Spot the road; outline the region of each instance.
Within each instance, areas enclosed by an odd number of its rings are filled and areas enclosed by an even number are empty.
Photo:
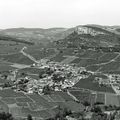
[[[99,66],[109,64],[113,62],[119,57],[120,57],[120,53],[118,53],[118,55],[114,58],[107,62],[100,63],[94,64],[92,64],[92,65]],[[91,65],[89,65],[85,67],[90,67]]]
[[[76,97],[69,92],[69,90],[67,90],[67,94],[72,97],[75,101],[79,101]]]
[[[18,69],[21,69],[26,68],[31,66],[29,65],[22,64],[14,63],[15,64],[12,63],[13,64],[9,66],[11,66]]]
[[[20,54],[21,52],[24,56],[28,57],[28,58],[36,63],[39,63],[39,61],[38,61],[32,56],[24,52],[25,48],[26,49],[28,48],[25,46],[21,49]]]
[[[119,57],[120,57],[120,53],[118,53],[118,55],[114,58],[107,62],[96,64],[93,65],[104,65],[109,64],[113,62]]]

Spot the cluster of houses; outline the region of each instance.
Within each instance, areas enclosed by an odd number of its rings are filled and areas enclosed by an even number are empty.
[[[12,71],[8,74],[6,78],[6,82],[2,84],[2,86],[8,82],[8,80],[12,82],[12,84],[4,87],[10,87],[18,91],[23,91],[29,93],[37,93],[42,94],[43,90],[45,86],[48,86],[50,90],[59,91],[63,90],[63,89],[71,87],[77,83],[81,78],[85,78],[88,77],[89,74],[85,74],[88,72],[84,69],[86,68],[79,68],[75,66],[69,65],[53,62],[48,61],[45,59],[46,60],[42,60],[37,64],[33,64],[30,68],[35,69],[41,70],[45,71],[40,75],[38,73],[38,79],[32,78],[29,73],[27,76],[27,74],[22,76],[18,76],[19,72],[19,70]],[[1,78],[5,79],[5,75],[4,77],[2,76]],[[29,67],[28,69],[29,70]]]
[[[102,85],[108,87],[106,86],[111,86],[109,78],[107,78],[95,77],[94,82],[98,82],[100,87]]]
[[[46,60],[42,60],[40,63],[35,66],[36,68],[36,66],[41,69],[46,69],[47,67],[48,73],[45,72],[45,77],[43,77],[38,80],[32,80],[32,81],[31,85],[35,85],[32,83],[35,82],[37,87],[38,87],[39,91],[39,93],[41,93],[44,87],[44,86],[48,85],[50,88],[51,89],[55,91],[60,91],[66,88],[72,87],[74,85],[82,78],[88,77],[88,75],[87,74],[83,74],[83,71],[87,71],[83,68],[79,68],[74,66],[62,64],[54,62],[49,62]]]
[[[108,75],[110,82],[110,83],[116,92],[116,94],[120,95],[120,74],[110,74]]]

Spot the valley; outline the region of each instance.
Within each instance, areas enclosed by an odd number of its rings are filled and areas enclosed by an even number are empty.
[[[42,29],[23,29],[25,28],[12,29],[0,31],[2,35],[0,42],[0,107],[0,111],[10,112],[15,118],[20,119],[25,119],[29,113],[33,118],[39,120],[56,120],[55,118],[58,114],[62,115],[67,116],[73,115],[74,113],[78,114],[82,112],[86,113],[88,112],[93,114],[92,109],[96,107],[100,107],[103,111],[103,112],[111,110],[119,110],[120,106],[120,37],[118,33],[119,31],[115,29],[111,31],[110,28],[106,29],[102,26],[89,25],[79,26],[70,29],[60,28],[50,29],[46,30]],[[43,39],[37,38],[42,36],[44,33],[45,45]],[[52,38],[48,39],[49,35]],[[90,109],[87,112],[87,107]],[[65,109],[67,113],[64,113]],[[90,119],[92,120],[92,114]],[[21,39],[22,37],[22,43],[20,39]]]

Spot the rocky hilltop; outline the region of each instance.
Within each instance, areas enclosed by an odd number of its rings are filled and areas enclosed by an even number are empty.
[[[116,30],[112,31],[105,28],[106,27],[99,26],[101,27],[90,25],[86,25],[84,26],[79,26],[75,27],[73,32],[63,39],[62,39],[58,41],[57,40],[57,45],[62,45],[68,47],[75,47],[83,45],[93,47],[112,47],[120,44],[120,35],[116,33]]]

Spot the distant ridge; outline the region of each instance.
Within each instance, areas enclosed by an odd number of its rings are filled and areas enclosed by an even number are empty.
[[[11,37],[18,39],[22,39],[24,41],[32,42],[38,44],[36,43],[49,44],[51,42],[61,40],[59,39],[64,39],[75,31],[79,28],[82,27],[91,28],[91,30],[98,31],[102,33],[103,31],[103,33],[107,33],[106,36],[102,35],[99,37],[98,35],[99,39],[98,41],[97,39],[97,35],[92,42],[96,44],[95,40],[100,42],[100,38],[101,39],[102,44],[106,46],[105,44],[112,45],[110,44],[114,45],[119,43],[119,40],[116,40],[119,38],[120,32],[120,26],[105,26],[93,24],[88,24],[86,25],[79,25],[75,27],[69,28],[64,28],[60,27],[44,29],[42,28],[23,28],[25,27],[17,28],[13,28],[2,30],[0,30],[0,34],[6,36],[7,34],[10,38]],[[108,39],[110,36],[112,39]],[[113,38],[114,41],[112,41]]]

